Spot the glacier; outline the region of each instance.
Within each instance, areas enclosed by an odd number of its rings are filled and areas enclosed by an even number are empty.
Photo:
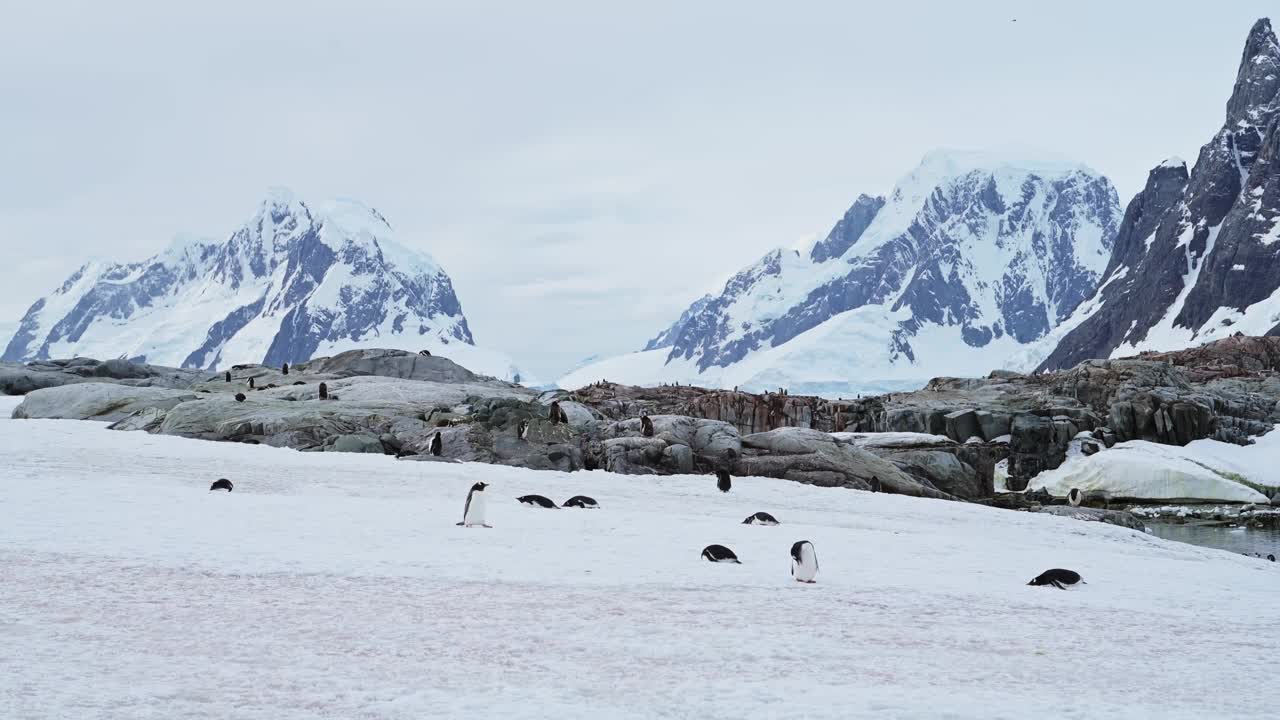
[[[639,352],[592,362],[563,376],[558,385],[570,390],[601,379],[643,385],[673,382],[757,391],[777,389],[831,396],[913,389],[935,376],[983,375],[994,369],[1030,370],[1054,349],[1048,339],[1094,291],[1108,263],[1121,214],[1117,193],[1107,179],[1086,165],[1056,157],[1028,158],[989,153],[942,150],[931,152],[884,197],[860,196],[826,237],[805,251],[778,248],[732,277],[719,293],[701,297]]]

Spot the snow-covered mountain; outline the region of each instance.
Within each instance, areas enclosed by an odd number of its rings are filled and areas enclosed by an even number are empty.
[[[387,220],[375,210],[353,200],[339,200],[312,207],[286,190],[272,190],[251,218],[222,242],[182,238],[152,259],[126,264],[95,261],[84,265],[51,294],[36,301],[22,319],[2,358],[8,362],[78,355],[102,358],[125,357],[163,365],[214,369],[235,363],[256,362],[278,365],[364,346],[432,350],[474,371],[509,380],[518,380],[519,371],[502,354],[477,348],[448,274],[427,254],[399,245]]]
[[[1256,22],[1248,36],[1223,126],[1202,149],[1191,172],[1181,160],[1168,160],[1151,171],[1146,187],[1130,202],[1118,235],[1114,253],[1099,290],[1065,325],[1068,331],[1043,365],[1048,368],[1068,367],[1088,358],[1125,356],[1144,350],[1171,350],[1200,344],[1240,332],[1253,335],[1280,334],[1280,44],[1268,20]]]
[[[996,157],[987,153],[932,152],[885,197],[860,196],[824,239],[805,252],[777,249],[732,277],[719,294],[700,298],[642,351],[593,363],[561,378],[561,387],[576,387],[602,378],[640,384],[671,382],[750,389],[778,388],[830,395],[917,386],[933,376],[983,374],[997,367],[1033,368],[1052,348],[1038,345],[1093,292],[1107,264],[1122,211],[1110,181],[1080,163]]]

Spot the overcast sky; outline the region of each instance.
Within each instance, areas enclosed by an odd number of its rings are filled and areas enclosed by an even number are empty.
[[[583,356],[636,350],[691,302],[773,247],[791,246],[824,234],[859,193],[883,194],[931,148],[1044,150],[1081,160],[1111,177],[1126,203],[1151,167],[1172,154],[1191,160],[1220,125],[1248,29],[1274,2],[875,2],[660,2],[414,3],[360,2],[0,2],[0,245],[7,270],[0,291],[0,323],[14,320],[90,256],[126,261],[153,255],[180,232],[223,238],[251,214],[269,185],[288,185],[305,200],[353,196],[381,210],[405,243],[430,250],[451,276],[479,344],[503,350],[548,381]]]

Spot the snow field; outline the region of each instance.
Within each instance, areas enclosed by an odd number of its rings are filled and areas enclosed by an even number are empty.
[[[1104,525],[948,502],[813,487],[769,479],[736,477],[732,493],[720,494],[712,476],[645,477],[537,472],[488,465],[402,462],[383,456],[313,453],[111,431],[89,421],[0,421],[0,666],[0,705],[11,718],[251,718],[594,717],[624,718],[861,717],[1262,717],[1280,696],[1267,676],[1279,659],[1278,566]],[[456,528],[467,489],[478,479],[488,482],[490,530]],[[822,566],[816,586],[789,579],[789,546],[797,539],[813,540]],[[1025,586],[1028,579],[1051,567],[1075,568],[1090,584],[1074,592]],[[535,492],[562,502],[574,493],[594,496],[600,510],[542,510],[519,505],[513,498]],[[744,565],[716,565],[698,559],[702,547],[715,541],[733,548]],[[756,509],[780,518],[779,528],[740,525]],[[237,483],[231,494],[206,491],[218,476]]]

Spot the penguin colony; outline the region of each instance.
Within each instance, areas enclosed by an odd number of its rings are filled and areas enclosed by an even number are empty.
[[[819,566],[815,546],[810,540],[794,542],[790,549],[791,575],[797,582],[811,584],[816,582]],[[463,509],[463,519],[457,526],[492,528],[486,521],[487,500],[485,491],[489,483],[477,482],[468,491]],[[560,505],[543,495],[531,494],[516,498],[517,502],[527,506],[548,509],[571,508],[598,509],[600,504],[593,498],[581,495],[573,496]],[[1048,586],[1063,589],[1086,584],[1080,574],[1072,570],[1054,568],[1040,574],[1026,584],[1030,586]],[[732,549],[720,544],[712,544],[701,549],[700,558],[712,563],[743,564]],[[776,517],[766,511],[757,511],[743,520],[741,524],[767,526],[776,526],[780,524]],[[726,494],[731,488],[731,477],[728,471],[722,468],[716,470],[717,488]],[[552,402],[548,419],[553,423],[567,423],[567,417],[557,402]],[[210,485],[209,491],[232,492],[233,484],[229,479],[220,478]],[[438,430],[432,438],[430,450],[433,456],[441,456],[443,443],[441,434]],[[651,419],[647,416],[641,416],[642,436],[652,437],[654,431]],[[517,429],[518,438],[524,440],[528,431],[529,422],[521,420]],[[883,492],[880,480],[873,477],[869,485],[872,492]],[[319,387],[320,400],[328,398],[327,386],[322,382]],[[1078,505],[1081,493],[1073,488],[1072,493]],[[236,393],[236,400],[242,403],[245,399],[244,393]],[[1266,555],[1266,559],[1275,562],[1275,555]],[[249,379],[249,386],[253,388],[253,378]],[[230,382],[230,372],[225,378]],[[1265,557],[1255,552],[1258,558]]]

